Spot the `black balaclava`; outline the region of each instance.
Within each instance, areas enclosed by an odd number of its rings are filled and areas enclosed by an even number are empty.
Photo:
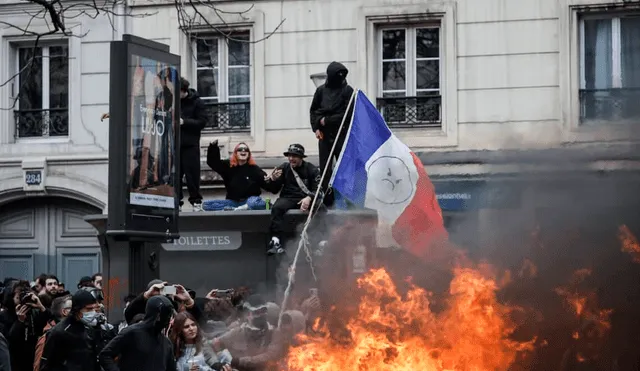
[[[146,303],[145,316],[143,322],[149,327],[153,329],[154,333],[159,334],[166,328],[169,326],[171,319],[174,313],[174,307],[171,302],[167,297],[161,295],[157,295],[150,298]]]

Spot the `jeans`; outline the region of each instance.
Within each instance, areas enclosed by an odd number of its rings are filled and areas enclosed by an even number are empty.
[[[228,207],[235,208],[246,204],[250,210],[266,210],[266,203],[261,197],[255,196],[251,196],[244,202],[237,201],[224,199],[208,200],[204,201],[202,205],[204,211],[218,211],[223,210]]]

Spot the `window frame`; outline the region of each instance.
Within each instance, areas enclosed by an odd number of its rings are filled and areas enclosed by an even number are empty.
[[[229,49],[228,40],[224,35],[208,34],[199,34],[191,39],[191,47],[193,56],[192,61],[193,78],[192,79],[197,87],[197,72],[203,70],[208,70],[212,68],[198,66],[198,58],[197,39],[217,40],[218,53],[218,90],[217,103],[232,103],[229,99],[243,98],[247,98],[249,103],[253,103],[251,94],[252,88],[251,73],[253,66],[251,62],[253,57],[251,47],[249,49],[249,65],[229,66],[228,60],[229,54]],[[249,67],[249,95],[229,96],[229,69],[236,67],[244,68]],[[249,38],[248,43],[251,45],[251,30],[244,29],[234,31],[238,33],[246,33]],[[213,98],[200,96],[203,101],[213,100]],[[224,69],[225,73],[221,73]]]
[[[406,97],[413,97],[418,96],[418,90],[422,92],[438,92],[441,97],[442,95],[443,75],[441,67],[442,64],[443,46],[441,41],[443,37],[443,32],[440,20],[435,20],[416,23],[392,23],[380,25],[376,28],[377,69],[379,78],[376,89],[378,97],[384,97],[384,80],[382,76],[383,66],[384,62],[400,61],[400,59],[388,60],[383,60],[383,47],[384,49],[383,32],[386,30],[405,30],[405,88],[404,92]],[[417,33],[417,29],[425,29],[427,28],[437,28],[439,33],[439,53],[438,58],[417,58],[417,44],[416,39]],[[417,62],[425,60],[439,60],[439,88],[437,89],[417,89]],[[402,91],[387,91],[387,93],[397,93]]]
[[[588,125],[580,125],[581,110],[580,95],[582,77],[580,67],[582,56],[580,45],[581,30],[580,23],[580,18],[596,15],[610,15],[616,13],[638,13],[640,9],[640,4],[606,4],[599,0],[559,0],[558,6],[559,20],[558,34],[559,46],[559,67],[558,71],[561,114],[560,118],[561,130],[561,143],[589,143],[599,141],[625,141],[635,139],[640,139],[640,132],[633,130],[629,130],[629,125],[624,123],[613,125],[597,125],[597,121]]]
[[[42,51],[42,83],[41,87],[42,101],[41,111],[50,110],[50,76],[51,78],[49,51],[51,47],[67,47],[67,53],[68,63],[67,67],[68,71],[67,81],[68,97],[66,107],[68,118],[67,136],[51,136],[47,135],[28,137],[19,137],[17,131],[15,117],[12,119],[14,130],[14,141],[22,143],[45,140],[48,142],[68,142],[71,134],[71,114],[72,110],[71,103],[72,96],[71,91],[72,72],[71,59],[71,46],[68,38],[63,41],[59,40],[40,40],[38,46]],[[32,49],[33,47],[24,42],[16,42],[13,46],[13,51],[14,65],[12,69],[12,74],[16,74],[14,78],[14,82],[11,91],[12,97],[18,97],[21,84],[20,79],[20,51],[23,49]],[[18,98],[12,112],[20,111],[20,99]]]
[[[579,68],[578,103],[580,107],[577,126],[581,127],[590,126],[617,126],[621,124],[625,124],[627,120],[623,120],[611,122],[593,119],[582,121],[580,95],[583,90],[587,90],[586,61],[586,27],[585,22],[592,20],[605,20],[609,21],[611,28],[611,87],[607,89],[623,89],[622,62],[622,43],[621,20],[625,18],[636,18],[640,17],[640,12],[603,11],[605,12],[582,12],[577,14],[578,18],[578,58]]]
[[[357,54],[356,69],[360,88],[364,91],[377,92],[380,73],[378,66],[377,43],[377,28],[387,25],[439,22],[441,30],[441,59],[440,72],[442,83],[440,87],[441,91],[441,129],[426,130],[420,127],[410,128],[397,128],[393,131],[406,145],[417,150],[424,150],[434,148],[449,148],[458,146],[460,135],[458,119],[458,66],[457,9],[457,2],[453,0],[443,0],[419,4],[365,5],[359,8],[356,26],[357,42],[356,46]]]

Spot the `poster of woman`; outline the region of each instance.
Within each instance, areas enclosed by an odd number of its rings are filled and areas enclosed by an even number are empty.
[[[129,204],[134,205],[175,209],[175,190],[173,186],[173,179],[175,175],[175,168],[174,164],[176,119],[173,107],[179,75],[175,67],[159,61],[136,55],[132,55],[130,75],[132,79],[131,83],[129,128],[130,132],[129,165]]]

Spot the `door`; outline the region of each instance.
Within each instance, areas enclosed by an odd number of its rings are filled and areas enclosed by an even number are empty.
[[[95,229],[83,220],[86,215],[100,213],[100,210],[77,201],[65,199],[46,199],[38,197],[24,200],[0,208],[0,278],[12,277],[31,281],[41,273],[55,274],[69,290],[73,290],[82,276],[90,276],[100,270],[101,264],[100,251]]]

